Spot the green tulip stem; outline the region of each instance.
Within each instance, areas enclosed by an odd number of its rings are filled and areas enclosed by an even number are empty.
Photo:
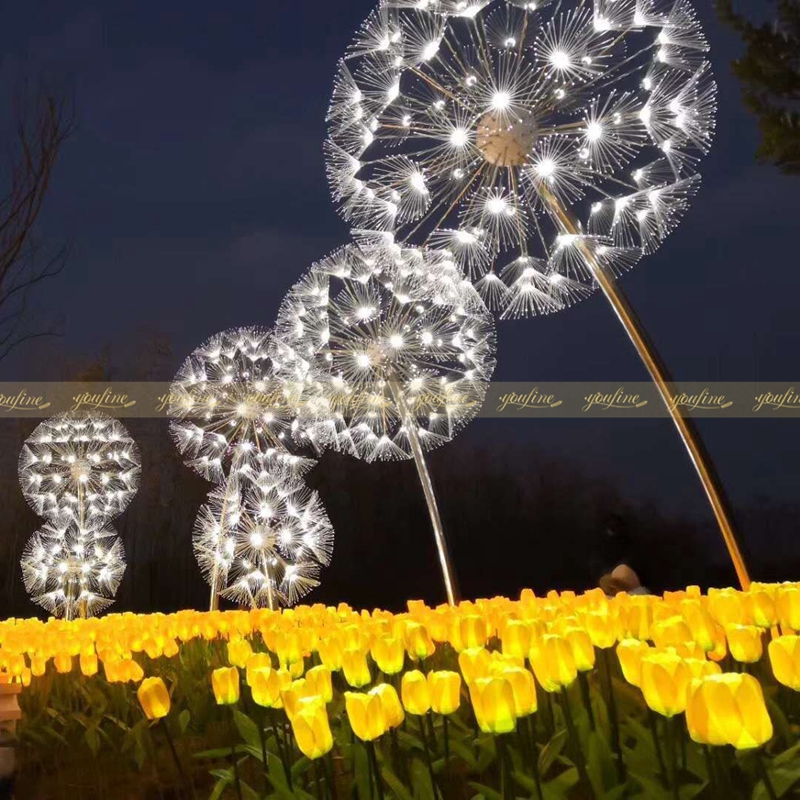
[[[666,718],[665,724],[667,747],[669,752],[670,768],[669,780],[670,786],[674,800],[679,800],[679,788],[678,759],[676,737],[675,718]]]
[[[609,649],[600,648],[601,675],[605,682],[608,707],[612,736],[612,744],[616,758],[616,765],[618,780],[624,782],[626,773],[621,744],[621,740],[618,714],[613,687]]]
[[[571,710],[568,693],[566,687],[562,687],[563,710],[568,731],[575,753],[576,766],[580,777],[585,786],[591,788],[583,752],[577,732]]]
[[[229,716],[229,728],[232,739],[231,752],[232,767],[234,776],[234,781],[237,797],[242,800],[242,795],[237,756],[236,743],[237,732],[236,731],[233,719],[233,710],[231,707],[231,713]]]
[[[280,731],[281,725],[279,724],[278,715],[275,709],[271,709],[270,712],[272,726],[275,737],[280,759],[282,763],[290,791],[293,791],[293,786],[291,772],[288,755]]]
[[[587,674],[584,672],[579,672],[578,676],[583,702],[587,710],[590,724],[592,731],[596,731],[596,725],[592,707],[590,691]]]
[[[508,766],[508,756],[504,734],[499,734],[495,736],[498,759],[500,767],[501,783],[501,793],[504,800],[512,800],[513,793]]]
[[[371,770],[374,780],[379,800],[384,800],[384,795],[382,783],[382,778],[375,750],[375,746],[373,741],[366,742],[369,759],[371,763]]]
[[[418,719],[420,732],[425,752],[428,769],[434,798],[439,798],[439,790],[434,775],[431,754],[429,745],[425,729],[425,722],[423,716],[421,715],[417,717]]]
[[[332,750],[325,757],[323,761],[323,767],[328,785],[329,791],[329,795],[332,800],[338,800],[335,776],[335,773]]]
[[[442,715],[443,725],[444,756],[445,760],[445,770],[446,774],[449,773],[449,762],[450,758],[449,751],[449,741],[448,720],[447,715]]]
[[[194,783],[190,781],[179,758],[175,744],[166,719],[160,720],[160,726],[163,730],[173,759],[180,777],[183,782],[186,786],[192,798],[196,798]]]
[[[323,800],[323,796],[322,783],[320,776],[320,770],[319,763],[317,759],[313,760],[314,774],[314,781],[315,795],[318,800]]]
[[[776,792],[768,773],[766,766],[764,762],[763,752],[760,749],[756,751],[756,759],[758,770],[765,787],[768,797],[772,800],[777,800]]]
[[[714,797],[718,799],[722,797],[720,789],[719,781],[714,761],[710,749],[708,745],[703,745],[702,749],[704,754],[710,784],[712,791]]]
[[[658,734],[657,725],[657,718],[654,711],[648,707],[648,722],[657,758],[662,779],[666,784],[668,781],[668,776],[665,762]]]

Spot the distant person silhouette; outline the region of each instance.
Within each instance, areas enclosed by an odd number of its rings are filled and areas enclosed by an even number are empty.
[[[638,575],[639,561],[634,554],[635,547],[626,522],[619,514],[612,514],[605,520],[601,534],[600,553],[600,572],[599,585],[607,595],[613,596],[621,592],[632,594],[650,594]]]

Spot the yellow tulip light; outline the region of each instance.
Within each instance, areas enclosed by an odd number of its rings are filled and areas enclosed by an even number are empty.
[[[282,681],[276,670],[268,667],[247,670],[247,682],[251,690],[253,701],[258,705],[265,708],[272,708],[278,705],[281,697]]]
[[[81,673],[86,677],[91,677],[98,673],[98,658],[96,654],[81,654],[79,658],[79,662]]]
[[[343,647],[337,636],[330,636],[320,640],[318,647],[318,652],[323,665],[333,672],[337,672],[342,669]]]
[[[504,677],[495,676],[486,678],[479,678],[469,685],[470,696],[475,716],[481,731],[497,735],[513,732],[516,728],[516,709],[512,684]]]
[[[315,760],[329,753],[333,746],[333,738],[325,705],[321,702],[302,703],[291,720],[292,730],[299,749],[309,760]]]
[[[459,667],[466,683],[469,684],[477,678],[487,677],[489,672],[492,661],[491,654],[486,649],[482,648],[467,649],[460,652],[458,656]]]
[[[777,598],[777,603],[779,620],[782,628],[794,631],[800,630],[800,588],[796,586],[779,587]]]
[[[147,719],[152,720],[162,719],[169,714],[171,707],[170,695],[163,680],[157,677],[152,677],[144,680],[139,687],[137,694],[138,700]]]
[[[237,639],[232,641],[228,642],[227,648],[228,660],[231,665],[242,669],[246,668],[249,660],[253,653],[251,646],[245,639]]]
[[[404,641],[405,647],[411,659],[416,661],[430,657],[435,651],[435,646],[425,626],[419,623],[409,622],[406,626],[404,634]]]
[[[465,649],[472,649],[485,646],[488,636],[488,626],[483,616],[473,614],[456,617],[453,626],[451,641],[454,648],[458,652]]]
[[[731,624],[726,629],[726,633],[729,651],[734,660],[741,663],[754,663],[760,660],[763,654],[762,629],[756,626]]]
[[[530,651],[532,638],[531,627],[527,622],[516,620],[509,620],[503,627],[501,639],[502,649],[503,653],[508,655],[525,658]]]
[[[422,672],[414,670],[404,674],[401,683],[401,693],[403,706],[408,713],[420,716],[428,713],[431,707],[430,692],[428,682],[425,676]]]
[[[372,694],[352,692],[345,692],[345,699],[346,711],[352,729],[356,737],[365,742],[370,742],[378,738],[388,731],[388,727],[381,699],[377,694]]]
[[[693,680],[689,686],[686,713],[687,724],[691,738],[698,743],[713,745],[731,745],[739,750],[752,749],[762,746],[772,738],[773,727],[766,708],[763,692],[759,682],[752,675],[728,673]]]
[[[370,690],[369,694],[377,696],[381,703],[387,728],[388,729],[396,728],[402,724],[405,718],[405,713],[399,697],[394,687],[389,684],[381,684]]]
[[[252,674],[261,669],[272,669],[273,663],[270,655],[266,653],[258,653],[250,656],[246,664],[246,681],[248,685],[252,686]]]
[[[557,635],[547,634],[541,637],[539,644],[533,647],[530,653],[530,662],[537,680],[544,690],[550,692],[558,692],[563,688],[570,686],[576,680],[578,672],[572,649],[566,638]]]
[[[307,672],[305,677],[312,693],[321,696],[326,704],[331,702],[333,698],[332,676],[330,670],[322,664],[311,669]]]
[[[641,665],[642,657],[652,649],[649,646],[646,642],[635,639],[625,639],[618,643],[616,652],[625,680],[633,686],[639,687],[641,683]]]
[[[514,697],[515,713],[518,718],[526,717],[538,711],[538,703],[535,680],[531,672],[523,668],[508,668],[499,675],[510,683]]]
[[[647,705],[654,711],[668,718],[683,712],[686,707],[686,694],[691,675],[690,670],[678,655],[671,653],[657,653],[644,654],[641,661],[641,688]]]
[[[768,646],[768,653],[775,679],[782,684],[795,691],[800,691],[800,636],[794,635],[785,635],[772,640]]]
[[[342,666],[345,678],[348,684],[354,688],[361,688],[371,682],[371,676],[365,653],[359,649],[346,649],[342,655]]]
[[[234,705],[239,701],[240,695],[240,678],[238,669],[235,667],[217,669],[212,672],[211,681],[215,699],[218,705]]]
[[[68,653],[62,651],[57,653],[54,659],[54,664],[57,672],[61,674],[66,674],[72,671],[73,663],[72,656]]]
[[[377,638],[372,647],[371,652],[372,657],[380,671],[387,675],[394,675],[400,673],[403,668],[405,660],[405,646],[401,639],[389,636],[382,636]]]
[[[595,650],[591,639],[587,631],[581,628],[569,628],[565,630],[564,635],[570,645],[578,672],[587,672],[592,670],[595,665]]]
[[[601,612],[588,612],[584,618],[584,623],[595,647],[602,649],[607,649],[613,647],[617,640],[617,636],[613,619],[610,614],[605,614]]]
[[[450,715],[459,709],[461,698],[461,677],[458,673],[450,671],[436,671],[428,674],[427,679],[431,708],[436,714]]]

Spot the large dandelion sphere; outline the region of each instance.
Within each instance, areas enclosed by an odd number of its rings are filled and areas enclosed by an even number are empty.
[[[716,89],[706,57],[707,42],[688,0],[536,0],[385,0],[364,24],[341,63],[329,115],[328,170],[335,197],[353,227],[392,232],[401,243],[446,247],[467,271],[489,306],[507,318],[556,311],[587,295],[595,288],[593,268],[619,273],[659,246],[679,220],[698,184],[697,163],[710,146],[716,109]]]
[[[333,550],[334,532],[319,495],[307,487],[301,479],[263,472],[254,479],[234,477],[210,494],[210,500],[202,508],[195,527],[194,540],[195,555],[206,579],[214,587],[223,587],[222,596],[242,605],[274,608],[293,605],[318,585],[321,570],[330,564]]]
[[[450,440],[478,413],[495,365],[495,336],[492,316],[447,252],[398,248],[378,239],[344,247],[316,264],[289,292],[278,315],[276,342],[285,379],[306,385],[303,411],[320,441],[369,461],[412,457],[414,435],[426,451]]]
[[[137,491],[141,463],[137,446],[123,425],[118,421],[98,413],[68,412],[42,422],[24,443],[19,462],[19,476],[24,496],[38,516],[61,523],[69,521],[81,529],[119,515],[127,506]]]
[[[295,473],[308,469],[314,462],[299,455],[301,448],[308,450],[313,444],[306,432],[298,429],[293,402],[284,385],[275,378],[273,361],[270,355],[271,331],[262,328],[251,327],[228,330],[213,336],[190,355],[179,369],[172,386],[169,409],[173,437],[187,464],[208,480],[219,484],[233,470],[286,470]]]

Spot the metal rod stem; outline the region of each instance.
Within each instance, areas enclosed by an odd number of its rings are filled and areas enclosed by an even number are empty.
[[[613,275],[609,274],[598,261],[590,247],[580,237],[578,241],[585,260],[593,275],[641,358],[672,418],[706,493],[743,590],[747,590],[751,582],[731,519],[727,498],[710,456],[693,421],[684,415],[672,400],[669,387],[673,382],[665,365],[633,309]],[[542,185],[540,193],[564,233],[581,236],[583,232],[576,222],[547,187]]]
[[[432,482],[414,420],[397,379],[391,377],[389,384],[408,436],[423,492],[427,503],[446,591],[448,602],[451,606],[456,605],[458,596],[457,584]]]

